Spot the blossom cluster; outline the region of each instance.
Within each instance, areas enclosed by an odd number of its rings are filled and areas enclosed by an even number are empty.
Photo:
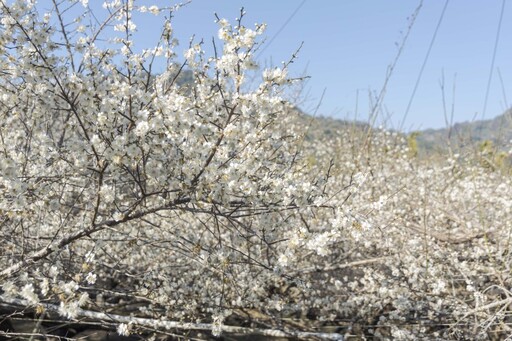
[[[87,0],[74,8],[84,12],[77,18],[68,18],[64,2],[43,15],[34,2],[21,1],[1,2],[0,65],[3,71],[0,83],[1,150],[0,155],[0,199],[2,250],[0,261],[3,297],[19,297],[31,305],[46,303],[56,304],[62,317],[75,318],[83,306],[106,308],[104,291],[112,292],[114,282],[147,302],[146,309],[168,318],[191,316],[208,319],[215,310],[221,317],[230,306],[260,305],[266,298],[265,287],[282,276],[276,271],[285,234],[299,222],[300,210],[312,210],[324,199],[321,183],[326,175],[306,173],[299,141],[303,136],[291,123],[298,114],[281,96],[287,70],[272,70],[272,78],[255,87],[245,86],[246,76],[256,65],[253,55],[257,37],[264,32],[264,24],[248,29],[239,19],[236,27],[219,19],[222,54],[207,59],[200,44],[192,44],[179,61],[169,20],[163,25],[162,39],[155,48],[137,53],[133,35],[137,27],[137,16],[166,10],[153,7],[137,7],[134,1],[113,1],[105,3],[104,8],[111,14],[99,28],[86,25],[83,17],[92,16]],[[166,70],[158,74],[151,74],[152,63],[158,58],[165,59]],[[179,79],[188,75],[192,80],[183,84]],[[124,334],[129,331],[123,324],[118,330]]]

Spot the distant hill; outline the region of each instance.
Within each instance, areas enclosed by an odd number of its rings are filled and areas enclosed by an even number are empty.
[[[458,123],[449,128],[437,129],[427,129],[419,132],[417,139],[419,147],[428,151],[442,150],[446,148],[449,142],[452,147],[462,147],[486,141],[490,141],[498,148],[510,143],[512,139],[512,108],[501,115],[493,119],[487,120],[482,120],[470,122]]]
[[[510,154],[512,139],[512,108],[501,115],[493,119],[458,123],[449,128],[437,129],[428,129],[407,134],[403,133],[397,134],[405,138],[410,148],[414,149],[414,153],[421,158],[426,158],[443,156],[450,150],[457,154],[476,153],[497,170],[499,164],[512,165],[512,158]],[[365,138],[369,127],[369,123],[337,119],[329,117],[313,117],[308,115],[296,108],[300,113],[298,121],[306,130],[306,136],[308,140],[328,139],[337,137],[349,131],[348,137],[357,140],[361,137]]]

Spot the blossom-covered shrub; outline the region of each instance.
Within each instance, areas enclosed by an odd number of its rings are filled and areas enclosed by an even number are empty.
[[[235,309],[264,307],[274,298],[269,290],[278,283],[294,280],[281,269],[296,262],[287,255],[307,243],[298,239],[293,251],[285,246],[302,228],[302,211],[320,211],[328,173],[307,173],[300,146],[301,133],[290,123],[297,114],[282,97],[282,86],[294,81],[287,78],[287,66],[264,71],[260,86],[245,86],[245,78],[256,65],[253,55],[265,26],[245,27],[240,18],[234,26],[219,18],[219,38],[223,46],[216,46],[216,55],[207,58],[200,43],[192,43],[179,63],[170,20],[165,21],[157,47],[139,52],[131,36],[136,29],[135,15],[171,14],[177,9],[138,6],[134,1],[114,1],[103,4],[108,15],[104,23],[86,25],[95,18],[86,2],[68,1],[54,4],[53,10],[36,6],[34,1],[1,2],[0,56],[1,178],[2,255],[0,265],[4,299],[23,299],[27,305],[42,307],[50,303],[59,306],[59,314],[68,318],[78,317],[82,307],[103,313],[121,300],[137,305],[134,311],[146,317],[191,321],[204,320],[218,324]],[[322,255],[325,235],[310,234],[321,243],[308,242],[306,247]],[[158,75],[151,73],[155,60],[164,58],[166,70]],[[178,78],[187,69],[193,81],[179,85]],[[132,314],[133,309],[120,309],[119,313]],[[67,18],[74,11],[80,12],[76,18]]]

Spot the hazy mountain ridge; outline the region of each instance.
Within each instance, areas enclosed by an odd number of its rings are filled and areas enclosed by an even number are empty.
[[[446,151],[449,146],[456,149],[463,147],[468,147],[480,144],[485,141],[489,141],[499,149],[508,148],[512,140],[512,108],[504,113],[492,119],[469,122],[456,123],[452,127],[437,129],[425,129],[414,132],[418,147],[421,154],[429,154],[433,152],[441,152]],[[367,130],[369,123],[343,120],[327,117],[312,117],[305,114],[304,117],[306,122],[310,119],[308,135],[313,136],[321,135],[325,137],[331,136],[337,131],[347,129]]]
[[[418,132],[417,139],[419,146],[428,150],[445,149],[448,142],[453,146],[466,146],[485,141],[490,141],[498,148],[509,144],[512,139],[512,108],[504,113],[492,119],[475,121],[471,122],[456,123],[452,127],[439,129],[426,129]]]

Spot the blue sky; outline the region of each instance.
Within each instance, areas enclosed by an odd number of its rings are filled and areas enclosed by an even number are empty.
[[[369,110],[369,92],[379,93],[384,83],[388,67],[394,60],[410,21],[410,16],[421,2],[410,0],[244,0],[193,0],[190,4],[180,9],[173,20],[175,35],[180,41],[179,52],[186,48],[190,37],[204,38],[207,47],[217,34],[214,13],[231,21],[238,17],[242,5],[246,11],[245,23],[249,26],[256,22],[266,22],[268,26],[265,36],[268,45],[259,57],[261,65],[276,65],[285,60],[304,42],[298,58],[292,66],[292,74],[300,75],[306,72],[311,78],[306,83],[302,108],[312,114],[325,88],[325,94],[318,111],[319,115],[367,120]],[[485,115],[483,109],[502,4],[502,0],[451,0],[449,2],[403,127],[407,130],[445,127],[442,93],[440,84],[444,74],[445,99],[448,116],[453,111],[453,122],[470,121],[474,119],[489,119],[504,112],[512,99],[512,46],[509,41],[512,33],[512,4],[506,2]],[[445,3],[441,0],[425,0],[389,82],[377,123],[384,123],[391,128],[400,128],[417,79]],[[158,35],[158,21],[150,14],[137,20],[141,47],[147,43],[151,34]],[[153,1],[164,6],[170,1]]]

